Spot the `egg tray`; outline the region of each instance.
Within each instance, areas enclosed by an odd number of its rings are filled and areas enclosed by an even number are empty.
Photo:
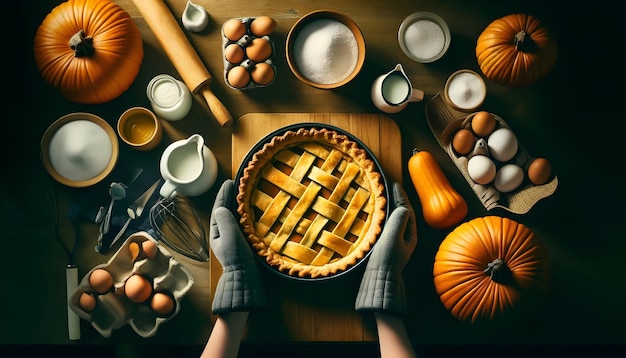
[[[471,119],[475,113],[468,114],[451,108],[444,100],[442,94],[438,94],[426,103],[426,116],[428,124],[439,144],[450,157],[485,208],[489,210],[500,208],[516,214],[525,214],[540,200],[552,195],[558,186],[558,177],[553,172],[548,183],[537,185],[530,182],[525,174],[524,182],[514,190],[505,193],[499,192],[492,184],[482,185],[474,182],[468,172],[468,157],[457,154],[452,147],[452,139],[457,130],[464,128],[470,129]],[[498,168],[505,164],[512,163],[519,165],[526,174],[529,165],[535,158],[530,156],[517,137],[518,149],[516,154],[510,161],[499,163],[494,159]],[[497,121],[496,129],[505,128],[512,130],[502,118],[492,113]]]
[[[195,282],[189,271],[172,257],[166,249],[157,244],[158,250],[152,259],[141,255],[133,262],[129,247],[132,242],[136,242],[141,246],[142,241],[151,240],[156,242],[152,236],[146,232],[137,232],[129,237],[107,263],[97,265],[85,275],[69,299],[69,307],[81,318],[91,323],[94,328],[104,337],[110,337],[113,331],[128,323],[138,335],[145,338],[154,336],[160,325],[172,319],[179,312],[181,300]],[[126,281],[133,274],[140,274],[151,278],[153,283],[153,292],[166,291],[172,294],[174,301],[174,311],[166,316],[159,315],[150,308],[149,300],[145,303],[134,303],[127,298],[124,293],[124,285]],[[109,293],[97,294],[89,284],[89,278],[92,272],[98,269],[105,269],[113,276],[113,288]],[[93,293],[96,298],[96,306],[92,311],[88,312],[82,309],[79,303],[80,295],[86,292]]]
[[[244,23],[246,30],[245,34],[239,39],[235,41],[229,39],[224,35],[223,26],[221,31],[222,37],[222,57],[224,65],[223,78],[227,86],[234,90],[245,90],[268,87],[273,83],[276,77],[276,67],[273,63],[273,59],[275,52],[274,42],[269,35],[260,36],[269,42],[272,48],[271,56],[264,61],[262,61],[272,66],[274,73],[274,79],[266,85],[260,85],[254,82],[250,79],[249,83],[245,87],[239,88],[230,85],[227,79],[228,72],[235,66],[240,65],[246,68],[250,71],[257,63],[248,58],[245,53],[245,45],[258,37],[251,32],[250,27],[251,23],[257,17],[240,17],[238,18],[234,18]],[[242,61],[234,64],[226,60],[225,52],[224,52],[227,46],[234,43],[237,43],[244,48],[244,57]]]

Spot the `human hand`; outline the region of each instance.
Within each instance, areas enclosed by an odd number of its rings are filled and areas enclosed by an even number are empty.
[[[406,309],[406,298],[404,282],[401,273],[408,262],[417,244],[417,229],[414,211],[403,190],[399,183],[393,182],[390,196],[392,211],[378,240],[374,247],[367,263],[356,300],[355,307],[356,311],[375,311],[397,313],[404,313]]]
[[[234,215],[235,207],[235,186],[233,180],[227,179],[222,185],[216,197],[210,220],[210,245],[213,252],[222,266],[223,271],[218,282],[212,305],[213,314],[235,311],[245,311],[265,306],[266,298],[259,272],[253,253],[244,236]]]

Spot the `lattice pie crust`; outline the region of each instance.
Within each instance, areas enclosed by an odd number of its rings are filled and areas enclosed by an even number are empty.
[[[329,129],[301,128],[296,131],[290,130],[273,138],[254,154],[241,176],[237,198],[243,231],[258,255],[264,258],[268,264],[285,273],[296,277],[318,278],[330,276],[346,270],[362,259],[375,243],[382,229],[386,213],[385,187],[382,176],[373,160],[369,159],[366,151],[345,135]]]

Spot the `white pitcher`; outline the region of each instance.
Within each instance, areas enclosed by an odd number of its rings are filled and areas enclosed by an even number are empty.
[[[218,171],[218,164],[216,158],[211,150],[204,144],[204,140],[202,136],[198,134],[193,134],[188,138],[174,142],[165,149],[161,157],[160,164],[160,171],[161,175],[165,181],[160,190],[160,195],[165,198],[170,199],[177,195],[193,196],[197,196],[204,193],[209,190],[216,180]]]
[[[371,89],[371,98],[374,105],[382,111],[388,113],[396,113],[401,111],[407,106],[409,102],[419,102],[423,100],[424,96],[424,92],[413,87],[401,64],[397,64],[393,70],[376,78]]]

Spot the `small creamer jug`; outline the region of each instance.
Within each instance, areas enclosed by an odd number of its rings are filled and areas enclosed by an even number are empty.
[[[218,164],[216,158],[213,153],[204,143],[204,138],[198,134],[193,134],[188,138],[174,142],[165,149],[161,157],[159,166],[161,175],[165,181],[159,192],[161,196],[167,199],[171,199],[177,195],[196,196],[204,193],[209,190],[216,181],[218,169]]]
[[[424,92],[413,87],[401,64],[397,64],[393,70],[376,78],[371,89],[371,99],[375,106],[382,111],[388,113],[396,113],[401,111],[407,106],[409,102],[419,102],[423,100],[424,96]]]

